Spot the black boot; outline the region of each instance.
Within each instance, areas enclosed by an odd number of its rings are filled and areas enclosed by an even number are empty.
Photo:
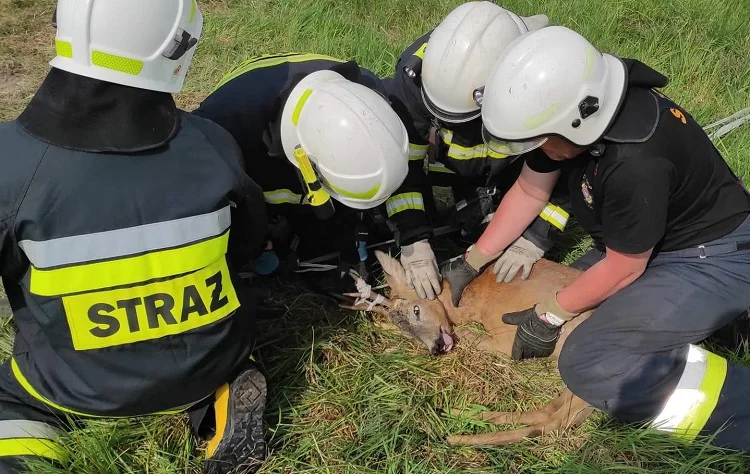
[[[213,407],[214,422],[215,430],[208,443],[204,465],[206,474],[254,473],[261,467],[266,455],[266,448],[263,429],[263,420],[267,391],[265,378],[255,366],[251,366],[242,372],[230,383],[224,385],[217,390]]]
[[[746,351],[750,350],[750,311],[745,311],[729,324],[713,333],[706,341],[711,344],[717,345],[725,349],[732,351],[742,350]]]

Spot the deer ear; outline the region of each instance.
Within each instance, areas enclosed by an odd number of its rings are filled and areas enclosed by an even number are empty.
[[[399,289],[397,288],[406,287],[406,273],[400,262],[380,250],[375,250],[375,255],[386,274],[386,279],[392,291]]]

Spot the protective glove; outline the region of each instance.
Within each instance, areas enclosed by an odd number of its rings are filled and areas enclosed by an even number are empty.
[[[400,260],[406,274],[406,282],[408,287],[415,290],[418,295],[421,299],[425,299],[434,300],[436,296],[440,294],[442,289],[438,266],[434,253],[428,241],[426,239],[402,247]]]
[[[528,277],[534,264],[543,257],[544,251],[528,240],[523,237],[519,237],[509,248],[504,251],[493,267],[493,271],[496,275],[496,282],[511,282],[520,270],[522,270],[521,279],[525,281]]]
[[[511,359],[520,360],[528,358],[534,358],[547,357],[553,353],[563,324],[567,321],[576,317],[579,313],[571,313],[561,308],[557,302],[556,294],[552,294],[533,307],[519,312],[508,313],[502,314],[502,320],[505,324],[518,325],[511,353]]]
[[[458,307],[462,295],[464,290],[481,272],[484,268],[496,258],[498,254],[487,256],[472,245],[467,250],[464,255],[454,258],[442,266],[441,271],[441,276],[450,283],[453,306]]]
[[[366,264],[366,262],[360,261],[353,264],[340,259],[338,266],[338,270],[339,278],[347,282],[347,283],[351,283],[352,281],[349,275],[349,270],[354,270],[365,282],[370,283],[370,274]]]
[[[271,274],[279,268],[280,261],[270,242],[269,242],[265,251],[257,258],[249,262],[248,266],[249,270],[259,275],[266,276]]]

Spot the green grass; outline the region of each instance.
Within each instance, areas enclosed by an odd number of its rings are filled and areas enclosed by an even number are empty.
[[[700,442],[686,447],[665,436],[619,423],[598,414],[577,431],[551,435],[513,447],[480,449],[448,447],[443,441],[446,435],[497,429],[475,422],[443,415],[449,408],[489,408],[499,410],[538,406],[555,396],[562,386],[551,361],[512,363],[505,358],[471,354],[460,348],[448,356],[435,359],[424,354],[422,348],[398,335],[374,328],[365,316],[336,312],[314,297],[282,288],[289,310],[282,321],[261,328],[260,337],[271,342],[257,354],[269,379],[268,434],[270,450],[264,473],[491,473],[744,473],[750,471],[750,459],[722,451]],[[503,5],[523,15],[546,13],[553,23],[567,25],[583,33],[602,50],[643,60],[671,77],[667,92],[705,125],[750,105],[750,2],[743,0],[510,0]],[[228,70],[251,55],[288,51],[314,52],[355,59],[380,75],[390,75],[399,52],[461,2],[454,0],[347,0],[203,0],[205,32],[179,103],[191,110]],[[37,464],[34,472],[128,473],[142,472],[171,474],[199,472],[200,450],[190,436],[183,416],[115,422],[92,421],[66,439],[74,463],[65,471]],[[0,120],[14,119],[30,98],[46,70],[52,51],[51,0],[0,1]],[[735,171],[746,180],[750,177],[750,125],[727,136],[718,146]],[[568,247],[554,256],[567,263],[585,248],[586,241],[574,227],[567,237]],[[13,326],[7,322],[0,326],[0,353],[8,355]],[[748,364],[750,354],[732,354],[733,358]]]

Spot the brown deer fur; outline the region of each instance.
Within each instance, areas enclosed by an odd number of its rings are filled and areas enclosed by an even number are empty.
[[[562,289],[576,279],[580,271],[543,259],[537,262],[527,280],[515,279],[510,283],[497,283],[490,267],[465,289],[459,307],[453,306],[448,282],[443,281],[443,291],[435,301],[422,300],[405,285],[405,274],[400,262],[377,250],[376,255],[385,272],[390,291],[386,305],[374,307],[370,310],[387,316],[393,324],[409,336],[419,339],[433,354],[443,333],[453,333],[453,326],[471,322],[480,322],[484,327],[487,334],[479,335],[474,332],[459,329],[455,335],[462,347],[470,347],[478,350],[510,355],[517,327],[504,324],[501,318],[503,313],[519,311],[533,306],[542,294]],[[593,407],[566,389],[560,396],[542,409],[529,412],[485,412],[480,415],[481,419],[498,424],[520,423],[528,426],[522,429],[486,434],[447,437],[448,443],[458,445],[500,445],[509,444],[553,430],[569,428],[580,424],[594,411]],[[589,311],[567,323],[564,327],[552,357],[557,358],[570,332],[590,316]],[[366,311],[370,304],[361,303],[344,307]]]

